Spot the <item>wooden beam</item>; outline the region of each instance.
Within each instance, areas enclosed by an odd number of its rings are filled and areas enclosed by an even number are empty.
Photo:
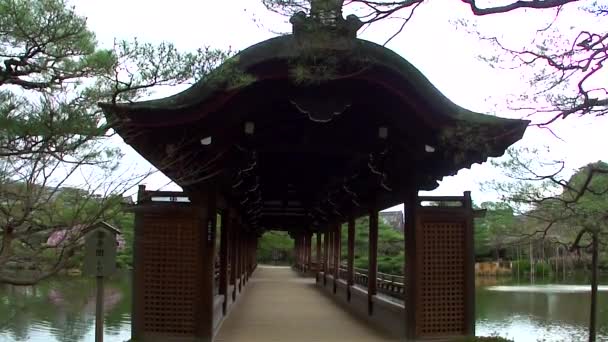
[[[368,268],[368,314],[373,315],[373,296],[377,294],[377,256],[378,234],[378,210],[375,208],[370,208],[369,215],[369,250],[368,259],[369,263]]]
[[[355,228],[355,220],[353,216],[350,216],[348,223],[348,228],[347,255],[348,253],[347,260],[347,300],[350,301],[351,297],[350,287],[354,285],[354,262]]]

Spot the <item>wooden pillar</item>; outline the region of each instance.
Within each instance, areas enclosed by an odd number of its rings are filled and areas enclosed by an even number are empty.
[[[244,275],[245,273],[246,265],[245,267],[246,258],[245,245],[246,233],[243,231],[240,238],[240,263],[241,267],[240,268],[240,272],[239,276],[241,281],[241,288],[245,286],[246,284],[246,280]]]
[[[243,242],[244,246],[244,262],[243,277],[244,277],[245,285],[248,281],[249,277],[249,241],[250,237],[248,233],[245,237]]]
[[[404,277],[405,287],[404,301],[405,309],[405,318],[406,338],[413,341],[416,337],[417,318],[415,305],[417,293],[416,282],[417,265],[416,238],[416,216],[418,203],[417,202],[418,197],[415,188],[411,188],[408,192],[407,196],[404,200],[404,229],[405,251]]]
[[[299,250],[299,241],[297,233],[296,235],[295,233],[293,238],[294,240],[294,252],[295,266],[296,270],[299,270],[300,259]]]
[[[238,256],[237,251],[238,247],[237,242],[237,221],[235,217],[230,217],[230,242],[231,248],[230,246],[231,251],[230,255],[231,259],[230,262],[231,266],[230,275],[230,282],[233,286],[232,298],[234,302],[236,300],[236,296],[238,284],[237,285],[238,262]]]
[[[243,259],[242,254],[243,256],[242,247],[242,235],[244,234],[243,230],[242,221],[239,222],[241,222],[239,231],[237,234],[237,270],[238,286],[239,294],[241,293],[243,285],[242,277]]]
[[[329,250],[329,230],[328,230],[324,232],[323,237],[324,243],[323,264],[323,282],[324,286],[326,285],[327,281],[327,274],[329,270],[329,256],[328,258]]]
[[[337,291],[337,283],[340,276],[341,242],[341,223],[337,223],[334,229],[334,271],[333,292],[336,293]]]
[[[304,250],[303,245],[303,235],[300,233],[298,233],[297,238],[298,254],[299,266],[299,270],[302,271],[304,270],[304,264],[303,260],[304,260],[303,254]]]
[[[223,313],[225,316],[227,312],[228,296],[228,242],[229,242],[228,238],[230,226],[230,216],[227,210],[224,210],[221,214],[221,221],[220,244],[220,267],[219,290],[219,294],[224,296],[224,299],[222,307]]]
[[[201,284],[200,304],[195,306],[200,312],[201,321],[197,328],[199,337],[201,337],[203,341],[207,341],[211,342],[214,335],[213,313],[214,301],[215,267],[215,262],[214,264],[217,218],[217,199],[214,192],[210,192],[207,197],[208,202],[200,204],[203,206],[199,210],[201,219],[203,243],[206,247],[201,249],[199,254],[202,261]]]
[[[257,260],[257,253],[258,249],[259,237],[258,235],[255,236],[254,247],[254,271],[256,270],[258,265]]]
[[[333,274],[334,264],[333,266],[334,260],[334,249],[335,245],[334,238],[334,232],[333,227],[330,227],[328,232],[329,240],[328,261],[328,267],[329,265],[328,272],[329,274]]]
[[[296,235],[293,236],[294,242],[294,262],[296,270],[298,270],[299,266],[299,259],[298,240],[298,236]]]
[[[464,288],[465,303],[464,318],[465,327],[464,329],[464,333],[469,336],[475,336],[475,273],[474,230],[474,213],[472,204],[471,191],[465,191],[464,193],[463,204],[466,215],[465,231],[464,235],[465,243],[464,242],[465,273],[464,277],[465,281]]]
[[[319,275],[321,271],[322,267],[321,266],[322,261],[321,250],[322,238],[321,234],[318,230],[316,233],[316,266],[317,264],[316,273],[316,281],[319,282]]]
[[[373,296],[377,294],[377,255],[378,233],[378,212],[376,208],[371,208],[369,214],[369,252],[368,256],[369,260],[368,271],[368,311],[369,315],[373,315]]]
[[[143,291],[146,285],[144,275],[144,258],[145,254],[143,248],[144,226],[146,222],[145,213],[136,212],[134,219],[133,254],[133,278],[132,303],[131,336],[133,340],[143,340],[145,331],[144,318],[144,298]],[[143,204],[145,196],[145,185],[138,185],[137,204],[139,207]]]
[[[347,300],[350,301],[351,297],[350,287],[354,285],[354,256],[355,234],[355,221],[354,217],[350,217],[348,223],[348,228],[347,255],[348,253],[347,261],[348,265],[347,266]]]
[[[312,270],[312,233],[308,232],[306,234],[306,269],[308,272]]]

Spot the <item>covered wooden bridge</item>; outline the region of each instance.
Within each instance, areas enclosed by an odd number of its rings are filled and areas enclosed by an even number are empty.
[[[315,1],[310,14],[298,13],[292,19],[293,33],[259,43],[239,53],[188,90],[164,99],[128,104],[102,104],[107,116],[127,143],[184,189],[184,193],[150,192],[141,187],[136,210],[134,297],[132,335],[136,341],[211,341],[256,267],[256,240],[266,230],[287,230],[297,240],[298,270],[316,272],[320,289],[332,293],[378,326],[410,340],[474,334],[474,296],[471,195],[442,198],[420,198],[417,191],[435,189],[438,180],[492,156],[502,155],[507,147],[522,137],[528,122],[473,113],[450,102],[411,64],[387,48],[355,38],[361,23],[354,15],[344,19],[339,8],[325,8]],[[378,211],[405,202],[405,296],[401,309],[383,305],[377,296],[376,261]],[[352,243],[355,218],[369,215],[369,283],[366,290],[353,286]],[[339,254],[341,246],[339,227],[348,221],[348,268],[340,273]],[[317,233],[315,241],[321,260],[311,260],[312,234]],[[218,285],[214,281],[214,255],[219,255]],[[423,201],[444,202],[441,206],[422,206]],[[217,238],[217,227],[218,213],[222,224]]]

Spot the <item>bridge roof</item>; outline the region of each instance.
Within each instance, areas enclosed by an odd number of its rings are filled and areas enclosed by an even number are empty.
[[[315,229],[329,222],[343,221],[348,215],[364,215],[370,207],[384,208],[403,202],[405,192],[414,188],[428,190],[435,188],[438,180],[493,157],[502,155],[506,148],[521,138],[527,126],[528,121],[508,119],[472,112],[453,103],[442,94],[414,66],[392,51],[374,43],[356,38],[349,18],[340,22],[344,26],[312,31],[294,24],[294,34],[270,39],[245,49],[187,90],[163,99],[124,104],[100,104],[116,130],[134,149],[188,192],[214,186],[244,213],[251,226],[257,229]]]

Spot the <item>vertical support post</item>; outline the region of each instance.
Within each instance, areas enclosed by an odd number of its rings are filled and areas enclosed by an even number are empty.
[[[299,266],[300,262],[299,257],[300,259],[299,250],[299,243],[298,236],[296,233],[294,236],[294,248],[295,266],[296,270],[299,270]]]
[[[240,277],[241,284],[240,288],[244,287],[246,284],[245,274],[246,264],[245,265],[246,259],[246,250],[245,248],[246,234],[244,231],[240,239],[240,266],[241,264],[239,277]]]
[[[97,292],[96,295],[96,306],[95,329],[95,342],[103,342],[104,322],[104,310],[103,306],[104,298],[103,300],[104,294],[104,276],[97,276],[96,279]]]
[[[415,282],[417,260],[416,241],[416,223],[417,219],[416,215],[418,203],[417,202],[417,192],[415,188],[410,188],[404,201],[404,216],[405,258],[404,270],[405,294],[404,298],[405,306],[405,318],[406,340],[414,340],[416,337],[416,326],[417,326],[415,302],[417,293]]]
[[[475,265],[474,242],[474,213],[472,205],[471,192],[465,190],[463,203],[466,217],[465,232],[464,236],[465,242],[464,250],[465,256],[465,278],[464,291],[465,301],[464,320],[465,326],[464,333],[469,336],[475,336],[475,274],[474,269]]]
[[[336,293],[337,291],[337,283],[340,276],[340,260],[341,254],[340,256],[341,250],[341,224],[339,223],[335,225],[334,240],[334,271],[333,292]]]
[[[378,233],[378,210],[374,207],[369,210],[369,252],[368,281],[368,314],[373,315],[373,296],[377,294],[377,255]]]
[[[242,221],[238,221],[242,224],[240,224],[240,228],[241,228],[236,238],[237,238],[237,268],[238,288],[239,294],[241,293],[243,284],[242,279],[242,272],[243,264],[242,259],[243,261],[242,252],[242,236],[244,232],[243,231]]]
[[[195,201],[199,215],[200,224],[201,248],[199,249],[198,258],[201,262],[199,286],[199,295],[195,306],[196,310],[195,316],[197,322],[195,326],[195,335],[205,342],[211,341],[214,334],[213,317],[214,289],[214,284],[215,266],[214,262],[215,250],[215,239],[217,220],[216,194],[213,190],[209,190],[205,199],[200,204]]]
[[[308,232],[307,234],[306,232],[306,269],[309,273],[312,269],[312,233]]]
[[[133,256],[133,282],[131,311],[132,313],[131,332],[131,338],[134,340],[140,340],[143,338],[144,328],[144,324],[143,320],[144,316],[144,304],[143,300],[144,296],[144,289],[146,285],[144,282],[144,265],[142,243],[144,221],[141,213],[137,213],[134,218]],[[145,185],[139,185],[138,188],[137,201],[137,205],[142,205],[145,200]]]
[[[319,282],[319,276],[322,269],[321,263],[322,261],[321,250],[322,238],[321,234],[318,230],[316,233],[316,262],[317,266],[316,273],[316,282]]]
[[[245,266],[246,264],[245,273],[245,277],[247,283],[249,281],[251,266],[251,236],[252,235],[248,234],[245,241],[245,255],[246,261]]]
[[[298,239],[297,235],[294,235],[294,256],[295,262],[294,260],[296,271],[299,267],[299,256],[298,243]]]
[[[238,255],[237,248],[238,250],[237,239],[237,221],[235,217],[230,217],[230,234],[231,252],[230,256],[231,258],[230,265],[231,263],[230,276],[230,282],[233,286],[232,298],[233,302],[236,300],[237,284],[238,260]]]
[[[333,274],[334,268],[334,256],[335,240],[334,227],[330,227],[328,232],[329,238],[329,253],[328,257],[329,267],[328,273]]]
[[[347,260],[347,300],[350,301],[351,297],[351,288],[354,284],[354,262],[355,228],[355,219],[351,216],[348,222],[348,228],[347,255],[348,253]]]
[[[323,263],[323,285],[325,286],[327,282],[327,274],[329,271],[329,230],[328,230],[324,232],[323,241],[324,239],[324,244]]]
[[[297,238],[298,258],[298,266],[300,271],[303,271],[303,250],[304,252],[302,234],[300,233],[298,233]]]
[[[223,315],[225,316],[227,312],[228,296],[228,236],[230,227],[230,216],[226,209],[221,214],[221,221],[220,244],[220,267],[219,290],[219,294],[224,296],[224,300],[222,306]]]

